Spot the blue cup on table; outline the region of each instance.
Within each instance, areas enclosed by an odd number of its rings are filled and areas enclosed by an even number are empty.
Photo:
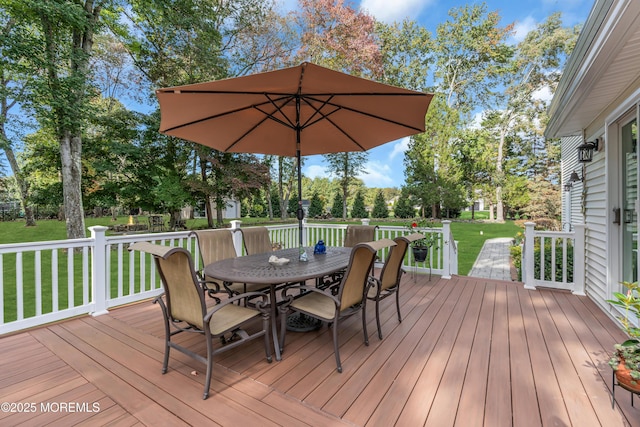
[[[323,240],[319,240],[316,244],[314,248],[314,254],[325,254],[326,252],[326,248],[325,244]]]

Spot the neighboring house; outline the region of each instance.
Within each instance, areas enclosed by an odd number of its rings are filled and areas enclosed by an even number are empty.
[[[550,107],[550,119],[545,134],[549,138],[562,138],[562,174],[563,222],[574,224],[585,223],[585,289],[587,294],[607,312],[614,313],[606,300],[612,297],[612,292],[621,290],[620,281],[638,281],[637,231],[638,227],[638,166],[637,129],[640,99],[640,0],[597,0],[578,39],[577,44],[568,62]],[[578,145],[597,141],[598,145],[590,162],[578,163]],[[575,170],[574,183],[568,181]]]

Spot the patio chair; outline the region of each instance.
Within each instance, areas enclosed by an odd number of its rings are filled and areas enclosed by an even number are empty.
[[[345,238],[343,244],[344,247],[353,247],[359,243],[375,241],[375,234],[378,227],[377,226],[357,225],[348,225],[346,229]],[[318,279],[316,286],[321,289],[332,288],[341,281],[344,275],[345,271],[343,270]],[[372,265],[372,272],[373,270],[373,263]]]
[[[396,245],[391,248],[380,274],[379,278],[374,277],[370,280],[365,294],[368,300],[375,301],[376,320],[379,339],[382,340],[379,305],[381,300],[395,294],[396,298],[396,305],[398,321],[402,322],[399,300],[399,293],[400,283],[402,276],[405,272],[402,268],[403,261],[411,242],[424,238],[424,234],[414,233],[407,236],[401,236],[394,239]]]
[[[288,286],[281,292],[284,303],[281,308],[283,315],[281,321],[281,348],[284,348],[284,343],[286,331],[286,324],[285,319],[289,309],[331,324],[333,335],[334,351],[338,372],[343,372],[339,354],[338,333],[340,320],[362,311],[363,330],[365,346],[369,344],[366,326],[366,318],[364,314],[366,307],[366,299],[363,295],[369,279],[369,272],[375,259],[377,251],[384,248],[396,245],[394,241],[386,238],[381,240],[357,244],[353,247],[347,269],[334,296],[329,289],[322,290],[315,287],[299,286]],[[288,292],[294,289],[299,289],[307,292],[301,296],[295,297]]]
[[[271,252],[273,249],[268,230],[266,227],[252,227],[248,228],[241,228],[241,232],[243,237],[243,244],[247,255]]]
[[[157,269],[162,281],[165,293],[154,299],[154,303],[159,303],[163,313],[165,328],[165,350],[162,373],[167,373],[170,348],[173,348],[207,365],[203,399],[207,399],[209,394],[214,355],[234,348],[248,341],[264,337],[265,352],[268,363],[272,361],[268,330],[269,320],[268,297],[260,293],[249,293],[237,295],[208,309],[205,302],[204,290],[199,281],[195,271],[190,253],[183,248],[163,246],[146,242],[137,242],[130,246],[128,250],[136,250],[153,255]],[[206,358],[170,340],[173,336],[183,332],[202,333],[206,342],[207,354]],[[251,334],[241,328],[258,316],[262,317],[262,326],[260,330]],[[236,301],[248,297],[263,299],[257,303],[257,309],[234,305]],[[221,338],[222,346],[214,349],[213,337]],[[226,339],[225,334],[229,334],[231,339]]]
[[[236,257],[237,255],[233,241],[233,236],[231,231],[227,229],[211,229],[209,230],[199,230],[190,232],[190,236],[195,236],[199,250],[202,268],[214,262],[222,260]],[[270,288],[263,285],[242,283],[223,283],[224,288],[230,297],[243,293],[250,292],[259,292]],[[216,289],[220,289],[219,283],[211,278],[205,276],[203,270],[198,272],[200,279],[204,284],[211,297],[216,298],[213,294]],[[210,284],[214,284],[214,289],[209,289]]]
[[[343,245],[345,247],[353,247],[359,243],[365,242],[369,242],[375,240],[375,234],[378,227],[377,226],[359,225],[348,225],[346,229],[346,233]]]

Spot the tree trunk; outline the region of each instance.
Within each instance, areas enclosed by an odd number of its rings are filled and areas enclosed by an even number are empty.
[[[268,216],[269,220],[273,220],[273,208],[271,194],[270,185],[266,185],[266,196],[268,208]]]
[[[489,220],[492,221],[494,220],[494,204],[492,203],[490,203],[489,208]]]
[[[20,196],[22,208],[25,213],[25,226],[35,226],[36,223],[33,210],[29,204],[29,183],[24,179],[12,148],[7,139],[2,128],[2,138],[5,142],[4,147],[4,151],[16,181]]]
[[[214,228],[213,214],[211,206],[211,199],[210,194],[204,194],[205,202],[205,216],[206,214],[208,228]],[[206,184],[208,180],[207,173],[207,161],[205,157],[200,156],[200,164],[201,178],[205,188],[207,188]],[[222,224],[221,219],[219,224]],[[216,211],[220,211],[217,208]]]
[[[212,211],[211,203],[211,199],[209,195],[205,195],[205,215],[207,219],[207,224],[209,228],[214,228],[213,209]]]
[[[497,221],[504,221],[504,209],[502,197],[502,188],[504,176],[503,167],[503,155],[505,140],[505,129],[502,129],[500,135],[498,150],[498,154],[496,162],[496,173],[498,181],[496,188],[496,199],[497,203],[496,210],[497,208],[496,217]]]
[[[81,186],[81,154],[82,142],[80,136],[72,136],[69,131],[65,131],[60,141],[60,150],[62,169],[63,192],[64,208],[64,214],[68,239],[86,238]]]

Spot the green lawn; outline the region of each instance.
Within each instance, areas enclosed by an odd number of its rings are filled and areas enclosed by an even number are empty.
[[[458,244],[458,265],[460,274],[465,275],[469,272],[486,238],[498,237],[514,237],[521,229],[510,220],[501,224],[478,221],[456,221],[451,224],[452,233]],[[50,240],[64,240],[66,236],[65,223],[57,220],[40,220],[35,227],[25,227],[23,221],[0,222],[0,244]],[[3,274],[6,279],[4,289],[5,321],[10,321],[16,318],[15,261],[16,255],[7,254],[2,257]],[[35,314],[35,273],[35,262],[32,253],[25,253],[23,260],[23,274],[25,310],[25,318]],[[68,295],[66,290],[67,260],[68,254],[63,251],[58,254],[57,268],[59,281],[58,304],[63,308],[67,306]],[[80,254],[73,254],[74,262],[74,274],[76,278],[75,305],[81,304],[83,298],[80,279],[82,266]],[[43,297],[42,305],[44,313],[51,310],[53,290],[50,281],[44,280],[42,293]],[[129,217],[121,217],[115,222],[108,217],[86,219],[86,226],[103,225],[125,224]],[[43,272],[51,271],[51,253],[44,252],[41,260]],[[124,294],[128,294],[128,256],[123,258]],[[187,228],[194,229],[206,227],[206,219],[187,220]],[[386,220],[388,221],[371,221],[371,225],[387,225],[404,226],[409,222],[405,221]],[[262,219],[242,219],[243,225],[266,224],[278,224]],[[112,283],[116,283],[116,263],[111,262]],[[112,296],[115,297],[116,290],[112,288]],[[344,224],[343,220],[331,222]],[[359,223],[359,221],[349,221],[349,223]],[[441,226],[438,222],[433,226]],[[149,261],[148,268],[153,265]]]
[[[463,212],[463,220],[453,222],[451,227],[454,238],[458,242],[459,266],[459,274],[468,274],[485,240],[494,237],[513,237],[522,229],[509,220],[504,223],[496,223],[485,221],[471,221],[465,218],[470,216],[470,212]],[[25,227],[23,221],[0,222],[0,244],[50,240],[62,240],[66,238],[65,222],[54,220],[40,220],[35,227]],[[112,221],[110,217],[94,218],[87,218],[85,222],[87,227],[95,225],[111,226],[117,224],[126,224],[129,216],[122,216],[116,221]],[[203,228],[207,226],[206,219],[200,218],[187,221],[187,228],[192,229]],[[280,222],[270,222],[266,219],[242,218],[243,225],[264,224],[276,224]],[[390,220],[384,221],[371,221],[371,225],[406,225],[409,221],[403,220]],[[486,211],[480,211],[475,213],[476,218],[484,218],[488,216]],[[345,223],[342,221],[331,221],[335,223]]]

